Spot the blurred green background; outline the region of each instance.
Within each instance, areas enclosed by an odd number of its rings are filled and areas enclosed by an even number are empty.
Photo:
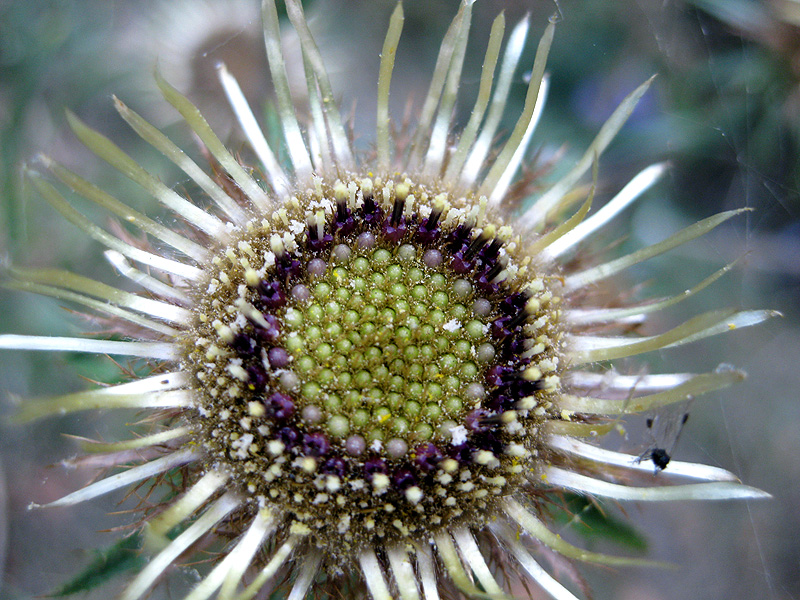
[[[797,307],[800,296],[800,3],[793,0],[559,0],[478,0],[457,117],[465,122],[478,84],[481,60],[492,19],[504,8],[508,30],[528,12],[532,21],[525,64],[530,65],[537,40],[552,13],[559,19],[549,65],[551,92],[532,150],[540,162],[563,150],[565,165],[580,154],[620,99],[652,74],[659,76],[628,124],[601,161],[601,204],[643,166],[667,159],[673,164],[665,180],[621,220],[616,230],[632,247],[653,241],[718,210],[746,207],[757,209],[696,242],[638,268],[629,281],[647,280],[649,294],[669,294],[686,289],[724,264],[744,256],[734,272],[698,296],[672,309],[655,327],[661,330],[701,311],[724,306],[779,309],[786,315],[765,325],[648,358],[653,372],[707,370],[725,361],[750,372],[745,384],[692,403],[691,417],[675,451],[676,458],[723,466],[776,496],[767,502],[623,507],[649,542],[651,556],[679,564],[679,571],[582,568],[598,598],[670,600],[800,599],[800,324]],[[256,107],[269,102],[270,86],[263,55],[257,1],[121,0],[0,0],[0,259],[18,264],[62,267],[108,281],[116,281],[99,248],[28,189],[20,177],[22,164],[36,168],[38,152],[45,152],[134,205],[159,214],[154,202],[76,143],[65,124],[66,106],[110,137],[168,183],[181,186],[183,180],[126,128],[113,110],[112,93],[190,147],[192,140],[156,91],[151,76],[156,63],[167,78],[199,104],[218,132],[236,148],[241,143],[215,78],[214,65],[224,59]],[[134,415],[85,414],[0,430],[0,557],[3,561],[0,599],[27,598],[54,590],[116,537],[100,531],[131,520],[115,514],[121,494],[69,509],[26,511],[28,503],[50,501],[85,483],[91,472],[64,468],[58,462],[77,454],[77,445],[61,433],[115,438]],[[371,148],[378,56],[393,2],[381,0],[316,0],[305,5],[346,114],[353,113],[359,148]],[[399,119],[408,101],[421,104],[441,38],[458,5],[455,0],[408,0],[392,92],[393,114]],[[110,381],[120,375],[108,359],[73,355],[4,352],[0,358],[0,389],[6,414],[19,398],[82,388],[81,377]],[[12,333],[78,335],[82,319],[46,299],[0,290],[0,330]],[[649,442],[635,422],[627,439],[609,438],[608,445],[637,455]],[[508,114],[517,115],[525,94],[524,73],[518,73]],[[180,575],[154,596],[168,598],[182,588]],[[88,597],[108,598],[106,589]]]

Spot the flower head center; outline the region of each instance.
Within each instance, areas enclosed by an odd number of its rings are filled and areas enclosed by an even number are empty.
[[[557,310],[543,279],[530,276],[528,266],[517,261],[509,229],[485,222],[483,204],[435,193],[406,179],[400,184],[369,179],[329,185],[322,182],[265,221],[250,224],[243,236],[219,251],[212,264],[207,291],[197,297],[196,326],[186,341],[186,364],[197,380],[198,437],[214,465],[225,467],[255,504],[271,504],[293,515],[298,525],[321,537],[319,547],[329,547],[336,537],[342,550],[357,549],[374,538],[418,536],[454,521],[475,519],[496,497],[510,492],[535,465],[542,443],[541,425],[558,381]]]

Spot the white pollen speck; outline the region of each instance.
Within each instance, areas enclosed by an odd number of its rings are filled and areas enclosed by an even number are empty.
[[[406,490],[405,495],[407,500],[413,504],[418,504],[423,497],[423,493],[421,489],[416,486],[412,486]]]
[[[382,442],[380,440],[376,439],[377,440],[374,440],[370,446],[370,450],[371,449],[376,452],[380,452],[382,450],[383,446]]]
[[[282,441],[278,440],[271,440],[267,445],[269,451],[272,455],[277,456],[283,453],[285,449],[285,445]]]
[[[324,493],[319,493],[321,494],[317,494],[312,503],[316,505],[326,503],[329,499],[329,495]]]
[[[446,323],[442,326],[446,331],[450,332],[454,332],[462,327],[461,322],[456,319],[452,319]]]
[[[375,491],[375,494],[379,495],[385,492],[388,488],[390,484],[390,478],[385,474],[381,473],[373,474],[372,484]]]
[[[467,441],[467,429],[462,425],[450,428],[450,432],[452,436],[451,445],[456,446],[461,445]]]
[[[327,475],[325,482],[325,488],[330,492],[335,492],[340,489],[342,484],[341,480],[338,476],[334,475]]]
[[[252,443],[254,439],[253,434],[248,433],[243,435],[239,438],[231,443],[231,447],[236,450],[236,456],[241,459],[246,458],[248,453],[249,448]]]
[[[349,515],[344,515],[339,521],[337,525],[337,529],[338,533],[342,534],[349,530],[351,517]]]
[[[355,479],[357,480],[350,481],[349,483],[353,490],[359,490],[364,488],[365,484],[364,480],[360,479]]]

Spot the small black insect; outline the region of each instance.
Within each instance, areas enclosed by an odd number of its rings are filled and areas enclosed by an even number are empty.
[[[656,471],[662,471],[666,468],[671,460],[671,454],[678,440],[689,417],[689,413],[685,412],[681,417],[679,422],[674,429],[674,436],[668,448],[653,446],[647,450],[638,457],[637,462],[641,462],[647,460],[651,460],[656,468]],[[652,432],[656,421],[652,418],[646,418],[646,426],[655,442],[655,437]]]

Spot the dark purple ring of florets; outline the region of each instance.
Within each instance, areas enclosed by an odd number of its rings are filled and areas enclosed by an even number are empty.
[[[529,342],[522,331],[527,315],[524,308],[529,298],[524,292],[507,293],[505,283],[497,278],[506,265],[499,257],[503,242],[482,233],[473,236],[474,225],[462,224],[445,233],[439,225],[442,210],[432,210],[427,219],[415,214],[408,219],[403,216],[404,202],[397,198],[388,217],[371,195],[365,195],[363,205],[354,212],[340,199],[330,223],[326,222],[321,236],[317,223],[308,222],[304,240],[294,252],[278,251],[271,273],[254,288],[252,303],[262,314],[263,320],[248,318],[249,328],[235,336],[229,346],[242,361],[249,376],[249,387],[262,401],[273,438],[281,441],[289,454],[314,458],[320,461],[319,473],[342,478],[349,474],[370,481],[378,473],[389,475],[396,490],[402,491],[432,476],[444,458],[454,459],[460,464],[469,464],[477,451],[501,452],[505,443],[499,415],[514,408],[517,401],[541,389],[541,381],[527,381],[519,375],[530,360],[521,357]],[[398,245],[410,237],[428,248],[424,262],[431,268],[445,268],[460,276],[471,276],[476,286],[492,303],[495,314],[490,329],[496,351],[496,363],[484,370],[487,392],[483,405],[464,416],[465,437],[457,442],[422,443],[401,459],[388,459],[378,455],[363,456],[366,446],[337,448],[323,431],[316,430],[301,421],[297,403],[289,394],[275,389],[275,371],[290,365],[290,355],[281,345],[281,325],[274,312],[285,305],[289,296],[298,298],[300,288],[308,291],[308,281],[332,261],[319,258],[340,243],[370,248],[380,240]]]

